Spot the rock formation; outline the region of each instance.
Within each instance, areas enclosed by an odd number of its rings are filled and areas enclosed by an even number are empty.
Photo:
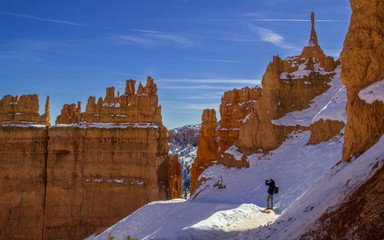
[[[227,149],[233,145],[238,138],[240,129],[240,126],[246,117],[250,114],[252,109],[254,105],[261,95],[261,88],[257,87],[251,88],[246,87],[239,90],[235,89],[234,90],[225,92],[221,99],[220,112],[220,117],[218,133],[220,138],[219,146],[220,150],[219,155],[223,154]]]
[[[345,123],[341,121],[333,121],[328,119],[324,121],[323,119],[322,119],[310,125],[311,135],[308,144],[316,144],[330,140],[333,137],[339,134],[341,130],[345,127]]]
[[[330,57],[325,56],[317,42],[317,38],[314,28],[314,17],[312,13],[312,25],[311,34],[308,46],[305,47],[300,55],[293,57],[289,57],[283,60],[276,56],[268,66],[262,80],[262,88],[261,95],[255,104],[253,110],[241,126],[237,145],[241,152],[248,154],[254,153],[259,149],[265,151],[269,151],[278,147],[286,138],[287,134],[295,130],[307,130],[310,125],[303,125],[299,123],[289,124],[278,124],[280,118],[290,112],[296,111],[300,111],[309,107],[312,99],[329,89],[331,79],[335,74],[335,70],[339,62]]]
[[[38,109],[38,95],[17,97],[7,96],[1,101],[1,110],[0,161],[3,167],[0,172],[1,186],[4,194],[0,197],[2,208],[0,215],[0,239],[81,239],[101,229],[109,226],[151,201],[181,197],[181,167],[176,156],[168,156],[168,131],[161,121],[161,108],[158,104],[157,87],[152,78],[148,78],[147,83],[140,94],[135,93],[135,80],[128,80],[124,96],[114,95],[114,88],[108,88],[105,99],[100,98],[96,105],[94,96],[89,98],[86,111],[82,113],[80,104],[65,105],[56,121],[57,125],[47,128],[48,124],[42,125],[47,118],[36,113]],[[45,109],[49,109],[48,101]]]
[[[196,159],[192,165],[191,172],[191,184],[190,191],[191,197],[197,188],[198,183],[198,179],[201,173],[210,166],[213,165],[218,158],[218,149],[217,130],[217,126],[216,111],[213,109],[204,109],[202,116],[202,120],[201,129],[199,133],[198,147]]]
[[[49,109],[46,108],[46,113],[40,117],[38,112],[39,108],[39,100],[37,95],[22,95],[22,97],[7,95],[0,100],[0,186],[1,190],[0,199],[0,239],[41,239],[44,219],[45,168],[46,163],[47,141],[48,136],[47,129],[49,122]],[[48,97],[46,106],[50,106]]]
[[[347,89],[348,100],[346,110],[348,121],[345,132],[345,142],[343,150],[343,160],[345,161],[358,156],[377,142],[384,132],[384,105],[382,101],[375,101],[369,104],[359,97],[359,92],[369,86],[384,79],[384,24],[382,20],[384,11],[384,2],[379,0],[366,1],[360,0],[351,0],[352,14],[349,28],[341,55],[342,69],[342,81]]]
[[[25,126],[33,124],[50,125],[49,102],[49,95],[47,98],[45,110],[45,114],[40,116],[38,112],[39,110],[39,100],[38,95],[34,94],[35,95],[23,95],[19,98],[18,96],[7,95],[3,97],[0,101],[0,122],[3,126],[8,124],[15,125],[19,124]]]
[[[113,87],[107,88],[106,95],[104,99],[100,97],[97,101],[95,97],[90,97],[86,107],[86,111],[80,114],[80,104],[77,109],[76,109],[74,104],[64,107],[61,114],[57,119],[56,124],[65,124],[69,122],[74,123],[113,123],[117,124],[140,123],[161,123],[162,119],[161,114],[161,106],[158,105],[157,86],[151,77],[148,77],[147,82],[144,88],[140,82],[137,94],[134,94],[136,80],[126,80],[125,94],[127,94],[115,96],[115,88]],[[72,122],[68,120],[69,118]]]
[[[66,104],[64,105],[60,115],[57,117],[56,124],[68,124],[77,123],[80,121],[81,107],[81,102],[78,102],[78,104],[76,108],[76,104],[70,104],[72,105]]]

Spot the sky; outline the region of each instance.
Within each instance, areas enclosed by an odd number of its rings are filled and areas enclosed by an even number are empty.
[[[219,119],[218,111],[222,95],[226,91],[259,85],[266,68],[273,56],[278,55],[283,58],[300,54],[303,47],[308,44],[310,33],[310,12],[315,11],[315,27],[320,45],[326,54],[337,58],[342,49],[344,39],[348,29],[351,12],[349,1],[319,0],[146,0],[115,0],[111,1],[93,0],[56,0],[52,1],[32,0],[0,0],[0,97],[6,95],[39,94],[41,114],[44,112],[45,99],[49,94],[52,125],[60,113],[64,104],[82,102],[82,111],[84,111],[89,96],[105,97],[105,88],[115,85],[116,91],[124,92],[126,79],[133,79],[145,83],[148,75],[153,78],[158,87],[159,103],[162,107],[163,124],[169,129],[201,122],[201,115],[204,108],[215,108]]]

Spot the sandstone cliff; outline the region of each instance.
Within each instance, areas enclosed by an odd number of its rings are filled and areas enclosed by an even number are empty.
[[[348,100],[346,108],[348,119],[345,134],[345,144],[343,150],[343,160],[345,161],[358,156],[377,142],[384,132],[384,106],[383,101],[375,101],[370,104],[359,97],[359,92],[363,89],[371,85],[384,79],[384,24],[383,22],[384,2],[379,0],[368,1],[358,0],[351,0],[352,14],[349,28],[341,55],[342,67],[342,80],[347,89]]]
[[[1,145],[0,160],[4,168],[0,171],[2,182],[1,186],[5,194],[0,197],[0,204],[2,205],[0,239],[81,239],[101,229],[109,226],[151,201],[181,197],[181,168],[176,156],[168,156],[168,132],[161,120],[161,108],[158,104],[157,87],[152,78],[148,78],[145,88],[141,86],[135,93],[135,80],[128,80],[124,95],[114,96],[114,87],[108,88],[105,99],[100,98],[97,104],[91,96],[88,102],[86,112],[81,112],[81,105],[65,105],[54,126],[49,128],[42,124],[46,118],[35,113],[38,109],[38,98],[36,94],[28,98],[22,96],[20,100],[7,96],[2,101],[1,116],[7,116],[2,122],[0,139]],[[21,114],[12,114],[19,118],[11,118],[8,112]],[[20,106],[24,106],[25,112],[21,110]]]
[[[190,195],[192,196],[197,188],[198,183],[198,179],[201,173],[210,166],[213,165],[218,158],[218,149],[217,130],[217,126],[216,111],[213,109],[204,109],[202,116],[202,120],[201,129],[199,135],[197,155],[191,168],[191,180]]]
[[[238,138],[240,129],[240,126],[245,118],[251,113],[253,106],[260,97],[261,95],[261,88],[257,87],[251,88],[246,87],[239,90],[235,89],[234,90],[225,92],[221,99],[220,112],[220,117],[218,133],[220,138],[219,146],[220,150],[219,155],[223,154],[227,149],[233,145]]]
[[[0,239],[41,239],[42,235],[44,219],[44,210],[45,178],[46,174],[45,169],[47,154],[47,143],[48,135],[47,128],[49,124],[49,99],[47,99],[46,108],[46,113],[40,117],[38,112],[39,108],[39,100],[37,95],[22,95],[21,97],[8,95],[0,99],[0,186],[1,190],[0,201],[1,208],[0,215]]]
[[[75,232],[78,239],[91,234],[100,228],[109,226],[149,202],[157,200],[181,197],[181,167],[176,157],[169,157],[168,132],[161,120],[161,108],[158,104],[157,87],[152,78],[148,77],[145,88],[141,83],[135,93],[135,80],[127,80],[125,94],[116,96],[114,87],[107,88],[105,98],[99,98],[97,102],[95,97],[89,97],[85,112],[80,112],[80,103],[76,109],[74,104],[64,106],[62,113],[57,119],[57,126],[50,128],[49,135],[47,175],[48,181],[47,187],[45,227],[44,238],[49,239],[55,238],[70,239]]]

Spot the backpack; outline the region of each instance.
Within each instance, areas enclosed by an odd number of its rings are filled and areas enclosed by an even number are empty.
[[[279,188],[276,184],[274,187],[274,194],[277,194],[279,189]]]

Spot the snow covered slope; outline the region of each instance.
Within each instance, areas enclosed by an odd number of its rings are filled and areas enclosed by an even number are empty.
[[[272,229],[278,229],[273,223],[280,222],[280,216],[287,216],[286,213],[311,189],[318,180],[327,175],[330,169],[341,160],[344,137],[342,133],[328,141],[314,145],[307,145],[311,131],[292,132],[281,146],[267,154],[257,153],[248,156],[250,168],[239,169],[226,167],[222,165],[215,165],[207,169],[200,177],[206,179],[189,200],[180,199],[162,202],[155,202],[148,204],[110,228],[98,236],[92,236],[88,239],[107,239],[108,235],[115,236],[114,240],[124,239],[128,236],[141,239],[234,239],[239,238],[254,239],[254,233],[263,238],[274,233]],[[331,113],[344,118],[345,92],[340,80],[340,73],[339,68],[331,83],[332,87],[322,95],[314,99],[310,108],[295,112],[293,116],[288,115],[285,121],[290,123],[297,119],[304,119],[308,125],[317,117],[327,117]],[[264,181],[271,178],[275,180],[280,189],[278,194],[274,196],[274,212],[270,213],[265,212],[267,189]],[[274,228],[266,227],[257,228],[271,223]],[[279,123],[285,122],[279,119]],[[230,151],[236,151],[235,147]],[[306,205],[302,202],[300,206]],[[278,236],[284,238],[282,234]]]
[[[340,160],[343,142],[342,136],[333,139],[328,142],[316,145],[307,145],[310,133],[309,131],[293,133],[277,150],[271,151],[268,155],[258,154],[251,155],[249,159],[251,167],[247,169],[240,169],[228,168],[218,164],[208,169],[203,173],[202,177],[211,178],[200,188],[205,190],[197,193],[192,200],[176,200],[161,202],[154,202],[145,206],[107,230],[99,236],[93,236],[88,239],[106,239],[109,234],[113,235],[116,240],[123,239],[129,235],[141,239],[176,239],[180,238],[187,239],[197,238],[216,239],[219,235],[221,239],[230,239],[238,235],[240,231],[255,228],[273,221],[323,175]],[[264,212],[266,193],[267,188],[264,184],[264,179],[274,178],[281,190],[275,197],[276,214],[268,214]]]

